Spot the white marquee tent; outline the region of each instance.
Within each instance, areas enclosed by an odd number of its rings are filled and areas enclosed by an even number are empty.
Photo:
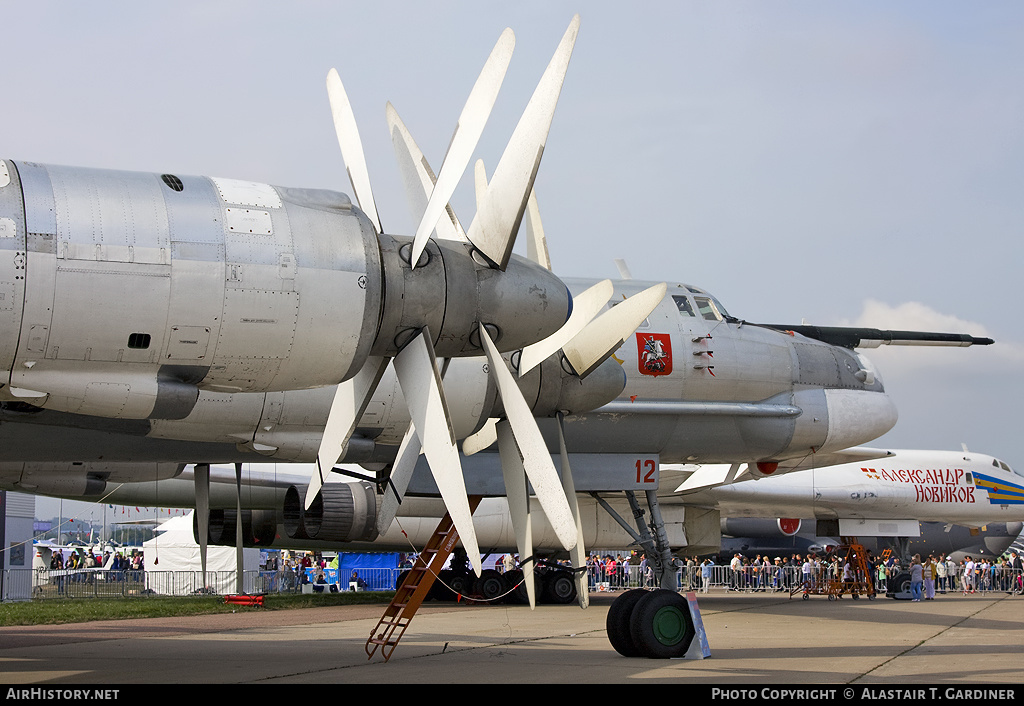
[[[173,595],[187,595],[202,587],[202,567],[199,546],[193,535],[193,514],[175,517],[160,525],[157,536],[143,544],[147,586],[158,593]],[[218,594],[231,593],[236,590],[236,551],[235,547],[207,546],[207,570],[206,585]],[[246,547],[243,551],[243,572],[258,572],[260,561],[260,549]],[[246,590],[250,590],[247,581]]]

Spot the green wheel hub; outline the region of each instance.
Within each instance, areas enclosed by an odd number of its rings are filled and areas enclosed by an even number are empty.
[[[654,617],[652,626],[655,638],[662,644],[668,646],[677,644],[684,639],[687,629],[687,622],[681,610],[674,606],[666,606],[657,611]]]

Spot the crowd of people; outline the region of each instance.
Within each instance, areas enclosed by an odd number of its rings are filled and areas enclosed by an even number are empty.
[[[68,552],[65,558],[65,550],[54,550],[51,554],[49,566],[52,581],[57,587],[57,595],[64,595],[68,589],[68,583],[79,583],[93,580],[95,576],[83,569],[103,569],[109,574],[108,581],[139,580],[145,567],[143,555],[137,550],[132,550],[130,554],[108,550],[101,553],[91,548],[79,548]]]
[[[738,553],[729,559],[715,558],[677,560],[680,589],[707,592],[712,586],[725,587],[730,591],[764,592],[773,591],[790,591],[822,585],[829,580],[870,585],[878,592],[884,592],[897,576],[909,574],[912,600],[934,600],[935,595],[959,591],[965,594],[990,591],[1023,592],[1022,559],[1014,550],[996,559],[966,557],[958,562],[950,556],[930,555],[923,559],[918,554],[906,562],[893,555],[874,557],[868,550],[862,564],[868,568],[866,577],[861,564],[834,552],[823,554],[792,554],[786,557],[763,555],[748,557]],[[611,589],[654,586],[654,573],[641,551],[613,554],[593,554],[587,559],[590,589]]]
[[[130,555],[125,553],[107,550],[101,554],[91,548],[79,548],[72,551],[65,557],[63,551],[54,550],[51,555],[50,570],[71,570],[91,568],[103,568],[109,571],[140,571],[144,569],[144,559],[142,553],[137,550],[132,550]]]

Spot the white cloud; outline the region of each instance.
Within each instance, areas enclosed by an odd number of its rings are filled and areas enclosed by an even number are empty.
[[[882,329],[967,334],[977,337],[990,337],[996,339],[995,344],[986,347],[956,348],[925,346],[884,346],[866,351],[867,355],[877,364],[883,376],[918,371],[924,368],[946,367],[974,372],[1003,373],[1024,369],[1024,345],[1018,342],[998,340],[983,324],[939,311],[919,302],[907,302],[893,306],[877,300],[869,299],[864,301],[862,312],[853,320],[842,321],[840,325]]]
[[[951,314],[946,314],[935,310],[919,302],[908,302],[893,306],[877,300],[869,299],[864,301],[863,310],[857,319],[843,325],[888,329],[945,332],[968,333],[977,336],[989,336],[982,324],[966,320]]]

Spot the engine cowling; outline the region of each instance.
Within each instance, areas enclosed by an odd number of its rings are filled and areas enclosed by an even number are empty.
[[[294,189],[226,179],[49,166],[26,162],[0,162],[0,277],[4,306],[0,314],[0,370],[11,371],[5,396],[60,411],[128,419],[182,419],[190,413],[201,390],[228,392],[294,390],[333,384],[355,375],[370,354],[393,355],[420,327],[429,327],[439,357],[481,352],[473,336],[478,322],[487,325],[502,351],[522,347],[554,332],[567,318],[572,301],[564,285],[545,269],[515,258],[504,273],[477,263],[464,244],[430,244],[416,270],[402,257],[409,239],[377,234],[365,215],[344,194],[324,190]]]

